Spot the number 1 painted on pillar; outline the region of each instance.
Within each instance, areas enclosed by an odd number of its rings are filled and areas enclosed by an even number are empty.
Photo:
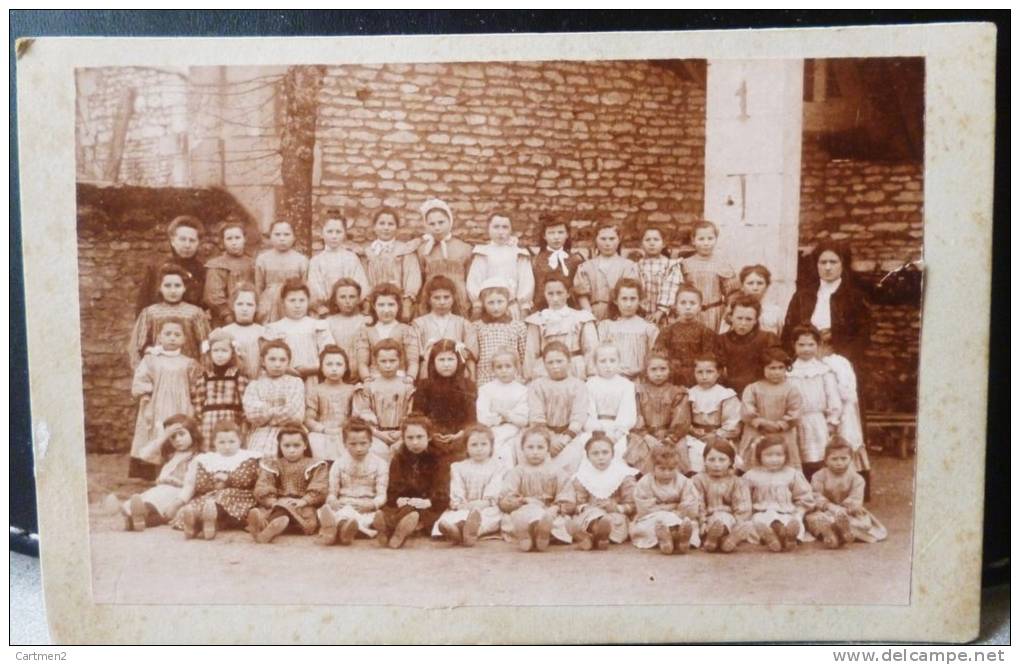
[[[747,89],[746,80],[742,80],[741,84],[734,96],[740,97],[740,111],[738,118],[742,120],[746,120],[750,117],[747,112]]]

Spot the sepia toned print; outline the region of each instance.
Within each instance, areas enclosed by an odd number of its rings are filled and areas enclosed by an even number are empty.
[[[271,67],[106,67],[75,70],[80,283],[94,599],[98,603],[505,605],[782,603],[899,604],[909,603],[923,222],[924,61],[918,57],[793,60],[672,60],[386,64]],[[342,563],[362,571],[340,583],[329,571]],[[592,585],[592,556],[605,583]]]
[[[875,640],[972,640],[978,631],[983,449],[974,446],[972,433],[985,427],[996,30],[989,25],[951,24],[814,30],[718,31],[709,33],[628,33],[313,39],[39,39],[18,45],[18,142],[32,410],[43,566],[50,633],[60,642],[703,642],[732,641]],[[369,245],[373,264],[363,265],[367,279],[382,272],[396,284],[401,301],[397,321],[411,320],[411,328],[428,304],[425,345],[435,336],[454,334],[453,345],[431,343],[443,372],[409,381],[403,344],[385,341],[364,374],[373,378],[344,377],[341,354],[331,350],[324,365],[339,386],[309,372],[302,377],[280,345],[307,342],[318,348],[322,321],[343,352],[353,343],[360,324],[396,330],[391,323],[394,296],[377,293],[369,312],[358,311],[357,276],[339,279],[334,312],[307,298],[299,282],[287,287],[289,303],[264,301],[283,315],[280,340],[262,341],[264,329],[278,321],[248,326],[216,319],[227,312],[213,307],[211,327],[221,329],[207,338],[221,363],[232,354],[243,360],[241,371],[255,374],[242,393],[241,418],[229,407],[205,425],[220,432],[228,463],[204,454],[190,484],[192,442],[200,439],[170,436],[169,457],[186,458],[181,483],[195,488],[192,515],[179,509],[171,518],[197,536],[186,540],[183,529],[157,525],[139,533],[125,530],[123,502],[135,503],[139,519],[164,520],[144,504],[171,513],[184,495],[169,483],[124,478],[147,469],[137,463],[133,470],[126,452],[101,457],[83,447],[95,449],[95,440],[120,441],[124,435],[85,434],[95,412],[87,392],[106,399],[130,392],[133,374],[112,365],[101,373],[87,371],[90,358],[129,357],[124,346],[138,319],[132,312],[115,326],[128,334],[105,349],[115,328],[86,332],[90,308],[104,304],[101,298],[88,295],[98,287],[108,289],[107,301],[122,298],[121,313],[138,307],[148,266],[136,265],[127,280],[115,276],[92,281],[84,268],[83,243],[70,228],[84,196],[75,181],[79,149],[77,123],[69,120],[84,117],[76,91],[78,73],[85,70],[155,69],[167,74],[200,66],[269,67],[279,64],[390,63],[397,66],[488,66],[522,62],[522,67],[624,62],[629,68],[650,60],[707,60],[702,210],[685,232],[679,223],[663,242],[670,255],[640,265],[637,277],[661,276],[657,300],[671,302],[673,311],[627,316],[635,301],[647,312],[652,303],[643,292],[636,295],[627,275],[615,285],[621,290],[613,303],[623,315],[598,320],[575,290],[579,269],[598,250],[598,227],[609,221],[591,214],[591,233],[572,237],[571,251],[550,252],[543,240],[551,246],[585,220],[568,211],[566,226],[558,216],[541,217],[531,238],[532,217],[517,215],[512,207],[485,212],[480,239],[465,235],[461,223],[478,219],[457,208],[464,202],[449,191],[408,197],[407,205],[384,212],[382,205],[366,224],[380,238],[396,229],[399,243],[370,242],[356,222],[339,247],[361,257],[354,245]],[[806,262],[807,277],[786,283],[783,261],[765,256],[731,256],[727,239],[750,236],[729,230],[726,211],[739,211],[739,179],[718,199],[709,179],[715,122],[741,113],[740,76],[721,95],[712,94],[712,68],[722,62],[743,61],[759,68],[764,62],[805,63],[815,59],[915,59],[924,64],[923,210],[924,307],[914,417],[895,417],[905,390],[885,394],[896,405],[883,423],[866,396],[893,361],[851,365],[860,389],[861,430],[867,436],[872,496],[864,502],[868,523],[857,523],[856,533],[879,542],[826,549],[824,523],[804,513],[803,523],[822,537],[814,542],[799,542],[793,551],[781,551],[786,528],[799,530],[798,508],[807,508],[801,483],[785,471],[765,476],[744,466],[757,452],[770,461],[801,455],[792,428],[768,436],[782,436],[785,449],[772,442],[749,450],[763,421],[748,429],[741,416],[738,437],[733,437],[733,400],[727,395],[751,376],[725,371],[728,364],[746,368],[743,352],[763,345],[770,355],[770,334],[782,342],[790,300],[798,289],[810,291],[821,262]],[[481,423],[492,423],[493,409],[509,408],[519,425],[497,425],[493,459],[519,461],[526,447],[514,445],[535,420],[548,422],[561,430],[552,433],[548,447],[605,468],[595,476],[581,474],[599,493],[626,491],[632,479],[635,510],[627,525],[628,541],[613,545],[615,515],[609,503],[609,545],[599,513],[576,507],[577,487],[544,465],[514,466],[516,493],[500,485],[500,539],[488,533],[494,528],[484,515],[461,522],[457,513],[453,477],[462,485],[485,476],[485,464],[470,459],[487,457],[486,433],[476,434],[472,445],[465,437],[448,436],[468,418],[470,381],[484,398],[476,401],[474,417]],[[424,231],[431,225],[432,244],[426,251],[448,279],[473,267],[457,263],[461,248],[498,244],[509,218],[510,233],[537,260],[532,261],[532,274],[541,283],[540,266],[563,277],[548,285],[546,303],[533,298],[531,312],[525,311],[525,375],[505,381],[517,371],[515,357],[502,350],[492,356],[491,340],[516,339],[513,313],[509,324],[483,321],[475,312],[445,314],[458,286],[432,289],[424,300],[412,266],[420,266]],[[704,325],[692,290],[678,277],[677,264],[697,254],[695,223],[705,218],[720,228],[712,257],[739,272],[754,261],[772,273],[753,343],[731,349],[715,340],[715,364],[690,342],[701,340],[708,348],[710,335],[689,335]],[[712,505],[742,506],[750,494],[751,521],[726,518],[724,510],[703,525],[688,512],[696,481],[682,482],[677,474],[663,502],[679,497],[677,508],[665,526],[647,518],[639,505],[647,500],[648,464],[657,455],[698,477],[702,470],[689,468],[698,454],[691,454],[703,443],[700,460],[717,468],[730,466],[724,440],[736,441],[736,461],[747,477],[699,484]],[[326,510],[316,510],[319,532],[301,535],[306,506],[318,502],[318,461],[347,449],[333,433],[350,393],[352,414],[378,411],[386,422],[413,423],[405,433],[378,429],[344,439],[358,453],[367,446],[363,465],[350,452],[345,463],[329,467],[341,479],[344,473],[364,476],[364,482],[344,484],[349,493],[333,492],[327,475],[326,505],[336,519],[335,543]],[[427,409],[448,417],[426,448],[433,465],[442,457],[450,461],[450,482],[445,484],[453,512],[436,520],[445,524],[469,526],[428,538],[420,529],[428,490],[443,490],[444,483],[430,482],[446,471],[415,473],[424,466],[420,445],[429,438],[428,427],[414,426],[422,407],[414,399],[425,378],[439,391],[457,389],[457,409]],[[754,390],[749,403],[771,419],[785,419],[820,433],[818,417],[795,420],[802,383],[826,399],[820,415],[824,428],[839,428],[829,410],[830,383],[806,357],[794,377],[782,362],[768,370],[777,381]],[[202,241],[193,260],[221,272],[213,283],[238,291],[233,303],[243,322],[251,311],[266,318],[272,309],[259,312],[259,295],[269,286],[282,292],[291,276],[282,273],[251,288],[229,270],[247,259],[224,252],[240,240],[224,221],[229,215],[196,216],[203,223],[202,239],[220,237],[221,248]],[[864,351],[866,360],[884,346],[877,328],[886,320],[875,314],[899,301],[883,298],[884,286],[900,282],[897,291],[908,294],[918,290],[916,279],[901,273],[881,280],[874,259],[851,242],[850,274],[840,273],[840,288],[830,290],[829,325],[840,319],[840,293],[845,283],[861,294],[871,314],[871,344]],[[298,222],[260,213],[256,225],[241,216],[248,249],[270,250],[286,255],[281,272],[300,271],[306,242],[299,234],[291,247],[291,233]],[[616,464],[617,443],[629,419],[627,401],[591,405],[630,380],[642,354],[649,386],[670,376],[674,364],[692,377],[673,384],[670,377],[649,393],[635,394],[638,413],[662,412],[658,418],[634,424],[622,445],[624,467]],[[637,230],[624,218],[620,229],[602,228],[602,249],[626,261],[642,260],[636,249],[655,255],[659,235],[644,231],[644,225],[666,225],[639,217]],[[903,421],[916,432],[916,454],[909,466],[917,469],[909,485],[893,478],[895,459],[879,449],[877,429],[900,428]],[[265,467],[256,508],[277,502],[266,489],[275,487],[284,514],[264,515],[265,527],[258,521],[258,511],[247,511],[253,523],[217,524],[211,540],[205,538],[206,498],[239,515],[254,496]],[[157,340],[165,353],[146,354],[146,365],[188,365],[193,358],[173,352],[179,340],[183,346],[193,320],[171,315],[166,339]],[[176,202],[152,236],[153,279],[168,254],[168,226],[182,214]],[[761,115],[759,101],[775,109],[787,89],[768,78],[770,96],[756,95],[753,81],[764,76],[759,69],[753,78],[746,98],[751,119]],[[747,155],[799,136],[802,144],[779,154],[803,154],[806,123],[798,131],[758,136],[765,143],[751,149],[755,136],[744,136]],[[112,422],[134,440],[142,400],[129,400]],[[755,509],[749,480],[760,497],[776,488],[790,490],[791,511],[779,500],[772,511]],[[174,468],[152,468],[164,459],[159,438],[142,445],[150,474],[174,478]],[[728,301],[720,329],[736,324],[743,331],[754,309]],[[787,182],[780,205],[767,208],[802,212],[803,197],[792,199],[807,184]],[[278,435],[283,433],[289,458],[251,457],[252,444],[279,446]],[[395,510],[371,511],[369,503],[386,507],[390,487],[417,487]],[[487,348],[494,375],[498,364],[505,380],[480,377],[474,342],[480,355]],[[387,521],[377,526],[390,528],[385,547],[361,531],[377,523],[374,511]],[[146,214],[128,214],[108,244],[128,239],[132,225]],[[852,166],[848,153],[829,142],[829,167]],[[510,542],[505,542],[502,513],[517,514],[517,526],[528,527],[516,539],[510,519]],[[808,86],[806,68],[787,80],[802,98]],[[667,527],[675,554],[664,555],[656,526]],[[191,275],[174,275],[168,287],[171,301]],[[527,446],[533,462],[541,459],[545,448],[541,436]],[[168,501],[130,501],[133,494],[164,492]],[[212,394],[229,404],[231,391],[197,391],[203,405]],[[535,503],[557,508],[552,521],[535,516]],[[109,381],[116,374],[120,384],[99,393],[91,389],[98,379]],[[365,219],[364,210],[339,208],[343,221]],[[658,446],[652,439],[687,436],[686,445]],[[804,257],[822,244],[797,240],[797,252]],[[850,125],[868,124],[864,106],[859,116],[841,115]],[[313,209],[313,230],[334,214]],[[811,356],[813,335],[798,335],[805,356]],[[844,377],[846,366],[829,355],[823,361]],[[394,463],[407,471],[396,484],[388,479]],[[351,508],[359,503],[358,533],[351,533]],[[503,304],[496,288],[488,306],[498,315]],[[412,451],[401,456],[388,445],[399,439]],[[903,597],[902,601],[859,601],[859,596]],[[529,403],[529,394],[556,396],[550,403]],[[831,477],[821,476],[822,492],[838,490]],[[127,186],[97,185],[97,192],[127,191]],[[478,525],[478,541],[471,546],[451,545],[450,537],[471,543]],[[106,269],[127,264],[109,259],[92,263]],[[305,392],[304,414],[300,412],[300,399],[289,405],[290,395]],[[752,175],[752,168],[725,170],[724,175]],[[164,431],[192,426],[164,420]],[[217,338],[226,329],[240,349]],[[852,445],[849,466],[863,464]],[[714,113],[717,102],[729,102],[729,112]],[[869,288],[870,268],[883,287]],[[143,606],[130,601],[141,595],[154,599]],[[687,526],[702,542],[683,539]],[[300,440],[307,428],[311,458]],[[444,94],[466,105],[469,95]],[[303,416],[303,429],[292,431],[293,420]],[[764,544],[741,538],[752,531]],[[910,511],[891,512],[889,506],[909,506]],[[832,465],[845,462],[846,454],[836,454]],[[446,236],[448,217],[453,217],[452,235]],[[125,287],[113,292],[104,279]],[[896,346],[889,359],[911,346]],[[762,287],[751,278],[748,292]],[[683,352],[660,353],[665,345]],[[94,460],[112,462],[105,471]],[[518,513],[518,502],[534,499]],[[728,134],[743,121],[729,122]],[[225,191],[212,188],[213,201]],[[672,327],[675,333],[667,338],[662,329]],[[536,539],[546,552],[533,551]],[[840,187],[839,176],[826,189]],[[260,543],[246,529],[255,527]],[[306,494],[287,499],[303,487]],[[658,427],[660,438],[645,429]],[[715,527],[714,544],[707,535]]]
[[[807,603],[896,605],[909,603],[923,227],[924,60],[918,57],[794,60],[634,60],[237,67],[106,67],[75,70],[78,244],[93,593],[96,603],[511,605]],[[338,564],[360,572],[337,579]]]

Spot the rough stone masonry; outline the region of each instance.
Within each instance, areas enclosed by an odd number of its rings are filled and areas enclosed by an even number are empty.
[[[574,233],[581,246],[588,244],[595,221],[640,219],[672,225],[678,243],[703,212],[705,88],[669,62],[601,62],[493,63],[327,66],[318,99],[312,205],[317,220],[331,207],[346,207],[356,217],[353,240],[364,241],[373,211],[386,204],[403,212],[406,238],[422,230],[417,207],[430,194],[448,199],[459,218],[455,233],[471,242],[484,241],[487,217],[495,210],[508,211],[525,243],[536,243],[539,215],[550,212],[576,215]],[[87,444],[90,451],[123,450],[131,439],[135,405],[130,397],[130,371],[123,349],[133,318],[131,288],[145,263],[165,251],[165,225],[177,214],[194,212],[211,226],[228,214],[249,216],[234,203],[202,198],[193,190],[175,190],[193,103],[181,73],[110,67],[80,81],[84,112],[78,120],[79,180],[93,180],[105,158],[118,103],[126,87],[137,90],[136,113],[131,114],[117,189],[126,191],[79,205],[79,256]],[[805,136],[802,177],[800,243],[806,249],[822,236],[849,239],[855,252],[855,267],[870,284],[887,270],[920,257],[922,244],[923,165],[830,159],[814,137]],[[875,329],[868,363],[876,393],[864,406],[911,410],[916,394],[920,307],[915,304],[875,305]],[[151,206],[130,185],[150,187]],[[185,201],[178,211],[166,202]],[[270,219],[257,219],[264,230]]]

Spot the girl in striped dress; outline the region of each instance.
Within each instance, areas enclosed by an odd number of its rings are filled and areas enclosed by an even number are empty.
[[[243,373],[236,350],[236,344],[230,335],[221,331],[214,331],[203,344],[202,371],[197,378],[192,389],[192,399],[204,443],[202,451],[206,451],[212,440],[212,433],[216,423],[225,420],[234,421],[243,432],[244,426],[242,399],[248,384],[248,379]]]
[[[410,412],[413,396],[415,392],[415,385],[397,376],[403,361],[403,347],[394,340],[387,338],[376,343],[372,352],[379,376],[371,381],[365,382],[356,393],[352,405],[352,414],[372,424],[373,437],[371,452],[388,463],[394,451],[398,450],[401,442],[401,427]]]
[[[370,451],[372,443],[372,426],[361,418],[353,417],[346,422],[343,432],[344,453],[331,465],[329,473],[329,489],[325,505],[320,508],[317,515],[321,526],[318,541],[327,546],[337,543],[346,546],[352,544],[359,532],[368,537],[374,537],[378,534],[372,526],[377,513],[386,503],[387,497],[389,465]]]
[[[548,307],[526,318],[528,326],[525,348],[524,377],[529,381],[546,375],[542,357],[545,348],[552,342],[561,342],[567,349],[570,374],[582,380],[588,375],[589,357],[598,343],[598,334],[591,311],[573,309],[567,304],[571,286],[561,274],[554,272],[548,275],[542,287]]]
[[[347,355],[339,346],[331,345],[325,347],[320,355],[319,382],[307,390],[305,424],[309,431],[309,445],[313,457],[332,461],[340,456],[342,448],[342,430],[352,411],[352,401],[358,387],[351,383],[350,363]]]

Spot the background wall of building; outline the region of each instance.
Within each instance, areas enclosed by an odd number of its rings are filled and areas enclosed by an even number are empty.
[[[817,135],[805,140],[802,161],[800,243],[806,252],[824,238],[847,241],[851,245],[855,275],[865,289],[873,293],[873,329],[866,370],[871,378],[869,392],[864,396],[866,408],[909,412],[916,408],[920,333],[920,301],[888,302],[896,298],[884,298],[879,283],[888,284],[888,273],[922,258],[923,222],[923,165],[919,163],[885,162],[861,159],[831,159]],[[802,274],[813,268],[804,264]]]
[[[90,452],[111,452],[129,449],[138,406],[131,396],[132,373],[128,360],[127,349],[134,323],[138,288],[148,265],[162,263],[170,256],[167,226],[174,217],[187,213],[205,219],[222,219],[233,217],[251,222],[244,211],[228,193],[205,189],[124,187],[105,188],[78,184],[78,255],[80,314],[85,410],[86,449]],[[207,234],[201,250],[205,257],[218,252],[212,234]]]
[[[313,214],[318,220],[330,206],[348,208],[355,218],[354,240],[363,241],[373,211],[386,204],[403,211],[406,237],[421,232],[418,204],[432,194],[449,200],[459,218],[455,233],[471,242],[484,241],[487,217],[497,209],[507,210],[526,243],[537,242],[537,222],[543,213],[574,214],[578,244],[587,245],[596,219],[646,219],[675,229],[674,241],[685,242],[690,225],[703,210],[705,87],[690,62],[502,63],[323,67],[311,178]],[[78,76],[79,263],[87,441],[89,451],[124,451],[130,442],[136,407],[130,395],[131,374],[125,349],[133,321],[136,290],[145,265],[167,256],[166,225],[178,214],[195,214],[213,229],[229,215],[251,221],[253,244],[276,215],[283,195],[280,174],[285,69],[204,68],[189,72],[125,68],[84,70]],[[888,270],[921,258],[923,178],[920,160],[832,159],[819,135],[804,134],[799,242],[803,251],[825,236],[850,240],[861,282],[872,288]],[[873,381],[865,406],[910,411],[916,399],[920,309],[917,303],[874,304],[875,325],[867,369]],[[113,135],[129,94],[132,100],[126,122],[120,166],[112,178],[107,170]],[[205,257],[217,253],[212,233],[201,250]]]
[[[704,84],[683,77],[685,70],[645,61],[348,66],[328,68],[321,90],[314,197],[317,209],[339,207],[353,210],[360,230],[368,226],[373,211],[384,205],[397,208],[412,225],[421,226],[417,208],[427,196],[446,198],[458,216],[456,233],[471,242],[483,242],[488,215],[506,209],[525,242],[538,243],[536,227],[541,213],[576,213],[575,231],[582,241],[590,235],[593,219],[628,220],[635,215],[685,228],[703,214]]]

